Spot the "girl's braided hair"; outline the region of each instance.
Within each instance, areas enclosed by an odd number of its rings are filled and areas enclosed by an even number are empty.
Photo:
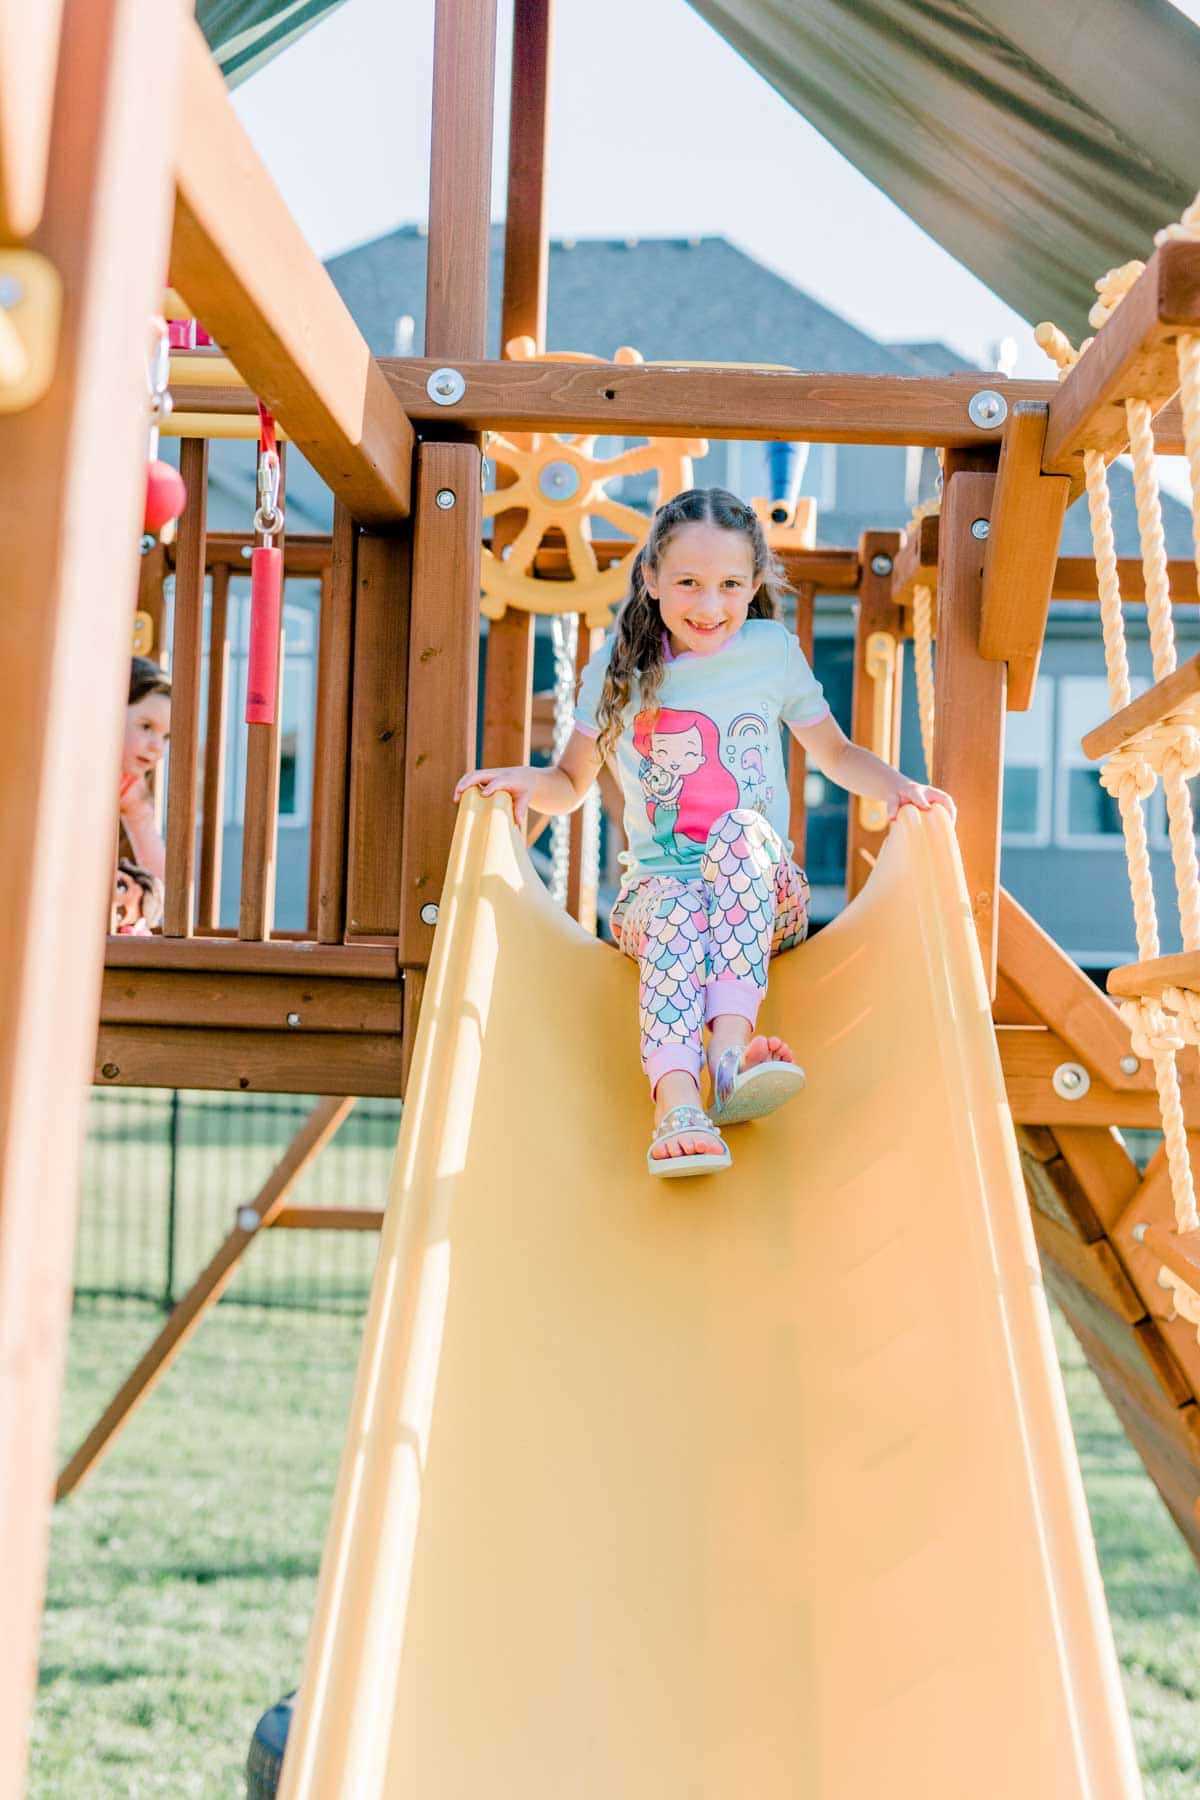
[[[782,597],[793,592],[768,545],[762,526],[754,510],[724,488],[691,488],[668,501],[656,511],[646,543],[633,561],[630,588],[617,613],[615,635],[597,709],[598,749],[602,761],[611,753],[619,739],[636,682],[639,711],[654,708],[665,673],[664,626],[657,600],[646,589],[644,569],[655,569],[673,532],[685,523],[706,523],[745,535],[751,546],[756,587],[748,609],[748,617],[778,619]]]

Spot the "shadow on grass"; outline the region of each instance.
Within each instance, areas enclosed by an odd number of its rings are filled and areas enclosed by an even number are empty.
[[[164,1565],[154,1572],[158,1582],[177,1581],[206,1585],[222,1581],[253,1580],[269,1581],[282,1580],[315,1579],[319,1568],[319,1556],[282,1555],[257,1562],[235,1563],[201,1562],[174,1566]]]

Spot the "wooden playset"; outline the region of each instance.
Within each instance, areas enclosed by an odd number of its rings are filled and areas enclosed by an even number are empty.
[[[0,1656],[0,1795],[20,1791],[41,1603],[86,1083],[294,1091],[324,1098],[60,1479],[70,1492],[216,1299],[257,1230],[384,1226],[380,1264],[287,1794],[472,1793],[495,1753],[500,1792],[568,1792],[557,1725],[542,1787],[501,1723],[533,1717],[554,1669],[512,1615],[521,1583],[472,1612],[487,1556],[425,1543],[426,1413],[412,1425],[413,1470],[400,1469],[412,1384],[468,1434],[476,1393],[450,1326],[439,1378],[433,1247],[450,1245],[455,1189],[485,1156],[504,1193],[532,1190],[537,1229],[568,1263],[544,1195],[605,1190],[511,1126],[509,1170],[489,1069],[520,1051],[529,988],[576,980],[606,1009],[617,959],[594,943],[597,893],[583,814],[564,829],[565,915],[545,912],[508,820],[471,802],[452,861],[454,781],[476,759],[479,622],[487,618],[483,761],[529,760],[536,618],[561,618],[559,654],[581,669],[620,596],[645,516],[606,493],[613,475],[656,470],[660,499],[679,489],[706,438],[938,446],[942,500],[908,529],[817,549],[808,520],[788,518],[777,541],[809,650],[817,593],[857,599],[853,737],[895,759],[905,655],[914,653],[929,777],[958,799],[957,852],[858,803],[850,807],[847,916],[797,957],[778,1003],[826,1076],[822,1135],[870,1138],[835,1032],[870,1032],[864,1062],[900,1143],[850,1170],[793,1132],[748,1160],[739,1207],[804,1163],[799,1208],[830,1200],[824,1229],[888,1258],[888,1218],[929,1209],[942,1235],[924,1263],[898,1243],[893,1279],[859,1315],[856,1265],[819,1241],[829,1292],[789,1302],[727,1220],[719,1229],[743,1313],[712,1299],[711,1344],[730,1346],[765,1286],[764,1310],[822,1359],[840,1332],[914,1329],[911,1314],[943,1307],[1012,1355],[947,1406],[979,1407],[978,1462],[947,1465],[945,1494],[968,1510],[1000,1444],[1028,1486],[995,1479],[1011,1516],[1039,1518],[1060,1566],[1019,1576],[1028,1616],[976,1624],[1013,1651],[991,1674],[1014,1681],[1023,1628],[1042,1689],[1006,1758],[955,1785],[896,1675],[859,1673],[857,1703],[893,1731],[893,1793],[1130,1795],[1139,1791],[1031,1280],[1028,1222],[1005,1211],[1013,1140],[986,1083],[1001,1073],[1045,1276],[1187,1542],[1200,1555],[1200,1245],[1191,1169],[1200,1116],[1200,892],[1189,781],[1200,769],[1200,658],[1176,667],[1170,606],[1197,604],[1197,566],[1166,561],[1153,453],[1186,454],[1200,522],[1200,227],[1187,215],[1140,265],[1107,279],[1086,354],[1048,331],[1060,381],[1004,381],[989,373],[906,379],[568,356],[545,344],[549,0],[516,0],[501,360],[489,359],[486,324],[496,0],[437,0],[425,346],[421,358],[374,358],[263,169],[187,9],[158,0],[49,0],[0,15],[0,525],[6,572],[0,651],[8,886],[0,991],[0,1523],[7,1619]],[[1084,741],[1121,808],[1131,865],[1139,960],[1099,991],[999,885],[1005,711],[1030,706],[1051,599],[1100,604],[1113,712]],[[859,1795],[871,1785],[848,1673],[801,1710],[822,1744],[775,1766],[766,1714],[735,1667],[764,1618],[775,1661],[760,1688],[786,1710],[786,1621],[735,1600],[717,1581],[713,1611],[732,1640],[682,1655],[680,1717],[700,1743],[715,1681],[740,1724],[702,1767],[656,1741],[653,1711],[606,1743],[572,1792]],[[262,708],[249,725],[238,927],[218,924],[224,815],[229,583],[256,542],[288,577],[320,579],[311,850],[305,930],[274,928],[283,654],[266,615]],[[134,614],[137,647],[169,662],[174,691],[162,933],[99,940],[112,869],[116,749]],[[360,1094],[407,1099],[392,1207],[340,1217],[288,1207],[290,1188]],[[148,319],[197,319],[213,345],[171,351],[169,383],[187,501],[174,543],[138,551],[146,475]],[[270,436],[278,421],[278,479],[244,538],[205,530],[208,439]],[[522,1441],[528,1517],[488,1516],[498,1563],[522,1571],[531,1533],[558,1529],[539,1482],[573,1497],[585,1562],[609,1528],[590,1484]],[[399,1644],[410,1582],[431,1657],[477,1721],[452,1747],[419,1726],[434,1700]],[[1161,956],[1142,807],[1159,779],[1167,791],[1183,950]],[[529,1689],[451,1668],[453,1621],[482,1632],[488,1603],[528,1656]],[[860,1544],[863,1581],[843,1629],[905,1642],[899,1615],[917,1599]],[[335,497],[331,537],[286,535],[286,443],[301,450]],[[1105,469],[1132,449],[1144,555],[1115,559]],[[595,1269],[635,1286],[643,1186],[631,1181],[614,1209],[629,1231],[619,1256],[588,1218]],[[925,973],[927,1062],[913,1074],[908,1016],[887,999],[891,953]],[[651,1420],[640,1417],[619,1457],[662,1547]],[[986,1145],[939,1188],[931,1092]],[[732,1427],[774,1557],[791,1541],[754,1442]],[[530,1293],[489,1292],[467,1246],[479,1354]],[[1155,685],[1131,698],[1121,609],[1147,607]],[[602,1657],[562,1710],[583,1731],[592,1676],[609,1730],[629,1691]],[[1065,506],[1086,489],[1096,541],[1096,568],[1057,555]],[[877,920],[918,893],[945,940],[910,942]],[[859,1476],[841,1454],[836,1395],[818,1437],[843,1503]],[[955,1574],[939,1566],[922,1598],[950,1655]],[[689,1525],[668,1558],[681,1597],[709,1566]],[[1164,1127],[1164,1148],[1139,1175],[1118,1128]],[[577,1145],[609,1143],[615,1100],[576,1112]],[[665,1275],[679,1329],[703,1335],[704,1305]],[[747,1518],[721,1482],[704,1496],[716,1533]],[[477,987],[483,911],[501,948],[486,993]],[[523,1279],[493,1218],[486,1241],[502,1282]],[[797,856],[805,835],[803,758],[790,772]],[[594,456],[599,435],[648,441],[607,462]],[[1085,1642],[1046,1649],[1055,1608]],[[739,1583],[771,1587],[776,1575],[741,1552]],[[980,973],[992,1000],[985,1039],[971,1022]],[[622,1630],[602,1594],[587,1590],[600,1632]],[[611,1348],[611,1374],[637,1384],[637,1360]],[[574,1073],[590,1093],[612,1073],[605,1062]],[[174,576],[173,630],[164,643],[163,581]],[[958,1053],[975,1086],[958,1092],[947,1071]],[[829,1493],[804,1515],[834,1529]],[[973,1731],[989,1716],[953,1690]],[[458,1477],[497,1474],[463,1454]],[[644,1356],[672,1354],[638,1325]],[[476,1420],[497,1458],[497,1422]]]

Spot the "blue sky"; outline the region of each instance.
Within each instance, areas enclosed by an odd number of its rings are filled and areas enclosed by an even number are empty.
[[[557,0],[549,230],[554,237],[723,234],[855,323],[883,339],[941,338],[984,367],[998,339],[1011,334],[1018,342],[1016,373],[1041,376],[1049,371],[1026,323],[901,213],[728,47],[682,0],[604,0],[602,56],[597,54],[596,0]],[[322,257],[426,215],[433,9],[429,0],[348,0],[339,11],[236,92],[237,108],[307,235]],[[504,58],[498,73],[494,216],[502,216],[508,73]],[[511,33],[511,0],[500,0],[502,46]],[[1180,9],[1200,23],[1200,0],[1185,0]]]

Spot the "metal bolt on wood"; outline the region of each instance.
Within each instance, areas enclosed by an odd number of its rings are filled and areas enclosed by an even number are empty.
[[[872,572],[877,576],[883,577],[892,573],[893,567],[893,559],[885,553],[879,553],[872,557],[870,565]]]
[[[434,925],[438,922],[439,912],[437,904],[433,903],[427,903],[420,909],[420,917],[422,922],[428,925]]]
[[[996,391],[984,389],[976,392],[971,398],[968,404],[968,414],[973,424],[982,428],[1000,426],[1008,416],[1008,405],[1003,396]]]
[[[296,1027],[300,1025],[301,1021],[301,1015],[297,1012],[292,1011],[287,1013],[286,1018],[286,1022],[289,1027]]]
[[[425,387],[430,398],[436,405],[451,406],[459,401],[465,392],[465,378],[455,369],[447,367],[435,370],[429,377]]]
[[[1137,1074],[1141,1066],[1140,1060],[1136,1055],[1128,1054],[1120,1058],[1120,1068],[1123,1073],[1130,1076]]]
[[[1080,1063],[1067,1062],[1057,1066],[1052,1077],[1052,1086],[1060,1098],[1073,1101],[1083,1098],[1090,1089],[1090,1077],[1087,1071]]]
[[[438,491],[435,498],[436,506],[442,510],[448,510],[454,507],[457,499],[452,489],[444,488]]]
[[[990,532],[990,525],[988,519],[978,518],[972,522],[970,529],[972,537],[978,540],[986,540]]]

